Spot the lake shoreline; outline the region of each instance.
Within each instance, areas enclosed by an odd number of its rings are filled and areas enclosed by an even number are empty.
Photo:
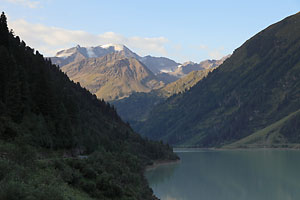
[[[181,160],[179,159],[175,160],[164,160],[154,161],[153,164],[149,165],[146,166],[144,171],[147,171],[155,169],[160,166],[173,164],[177,164],[181,162]],[[175,151],[174,153],[176,153]]]
[[[176,151],[179,150],[185,150],[183,149],[189,150],[196,149],[194,150],[212,151],[236,151],[247,150],[251,151],[262,150],[291,150],[300,151],[300,149],[299,147],[295,148],[283,147],[244,147],[246,148],[240,147],[236,148],[230,147],[212,148],[208,148],[194,147],[173,147],[174,149],[174,153],[180,152],[181,153],[185,151]],[[189,152],[191,151],[186,151]]]

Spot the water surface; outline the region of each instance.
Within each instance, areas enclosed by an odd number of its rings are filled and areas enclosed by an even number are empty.
[[[190,149],[174,149],[181,158],[181,163],[160,166],[155,169],[146,172],[146,176],[155,195],[162,200],[296,200],[300,199],[300,151],[292,150],[274,150],[270,149],[262,150],[212,150]]]

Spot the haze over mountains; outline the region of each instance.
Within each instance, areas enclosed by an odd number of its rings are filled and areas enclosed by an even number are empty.
[[[98,98],[110,101],[127,97],[134,92],[149,92],[154,89],[158,89],[163,87],[167,84],[173,82],[186,75],[190,72],[196,70],[202,70],[220,65],[225,58],[218,61],[216,60],[208,60],[199,64],[193,63],[193,65],[182,65],[170,59],[163,57],[155,57],[149,56],[141,57],[129,49],[125,45],[117,44],[108,44],[95,47],[82,47],[78,46],[65,50],[59,51],[55,57],[51,57],[51,61],[55,64],[61,66],[61,70],[65,72],[72,80],[79,83],[93,93],[97,95]]]

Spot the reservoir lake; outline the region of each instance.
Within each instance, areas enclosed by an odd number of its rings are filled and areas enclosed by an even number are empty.
[[[193,149],[173,149],[182,160],[177,163],[162,165],[150,170],[146,171],[145,175],[156,196],[162,200],[296,200],[300,199],[300,150],[262,149],[240,150],[215,150]]]

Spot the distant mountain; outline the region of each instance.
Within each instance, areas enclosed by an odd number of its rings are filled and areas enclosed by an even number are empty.
[[[121,99],[128,96],[133,92],[149,92],[153,89],[157,89],[163,87],[164,83],[158,80],[152,72],[142,63],[134,57],[128,57],[126,51],[121,50],[101,57],[91,58],[86,58],[79,61],[70,63],[62,67],[61,70],[67,74],[70,78],[72,80],[79,83],[97,96],[98,98],[110,101],[116,99]]]
[[[142,92],[133,93],[128,97],[123,99],[112,101],[113,105],[117,108],[118,113],[122,119],[129,122],[133,127],[133,128],[141,122],[146,119],[148,115],[151,111],[154,106],[165,101],[169,97],[176,94],[187,91],[198,82],[208,75],[208,73],[214,70],[214,68],[206,69],[197,71],[193,71],[189,73],[189,74],[174,82],[170,83],[164,87],[160,89],[154,90],[148,93]]]
[[[170,59],[162,57],[155,57],[149,56],[141,57],[123,45],[119,44],[108,44],[95,47],[81,47],[79,46],[64,50],[58,52],[55,57],[50,58],[53,63],[61,66],[62,71],[66,72],[69,77],[74,81],[79,83],[97,96],[98,98],[110,101],[127,97],[134,92],[149,92],[153,89],[158,89],[169,83],[173,82],[193,71],[206,69],[215,67],[222,63],[225,58],[220,60],[208,60],[198,64],[194,63],[186,63],[181,65]]]
[[[178,79],[178,78],[168,74],[164,76],[158,75],[154,75],[162,71],[168,71],[177,67],[178,63],[167,58],[161,57],[155,57],[149,56],[141,57],[129,49],[125,45],[117,44],[107,44],[94,47],[81,47],[79,46],[64,50],[58,52],[55,56],[50,58],[53,63],[59,65],[64,72],[73,80],[79,83],[93,93],[97,95],[98,98],[102,98],[109,101],[123,98],[128,96],[133,92],[146,92],[163,87],[165,85]]]
[[[143,63],[155,74],[157,74],[161,72],[171,72],[175,70],[179,64],[172,60],[164,57],[154,57],[147,55],[149,56],[141,57],[138,59]]]
[[[123,122],[110,104],[98,99],[87,90],[74,83],[56,66],[38,52],[29,47],[8,29],[4,12],[0,18],[0,138],[0,200],[14,199],[51,200],[79,199],[84,200],[99,199],[114,200],[118,199],[147,200],[156,199],[143,175],[145,167],[155,160],[168,160],[177,158],[170,147],[161,143],[143,139],[140,135],[134,132],[129,125]]]
[[[51,61],[55,64],[60,66],[61,67],[68,64],[72,62],[76,62],[89,58],[97,58],[102,57],[109,54],[117,52],[127,57],[139,58],[139,56],[130,50],[124,45],[118,44],[105,44],[107,45],[102,45],[95,47],[82,47],[78,45],[69,49],[59,51],[54,57],[50,57]]]
[[[59,51],[54,57],[50,57],[51,61],[55,64],[59,65],[61,67],[68,64],[72,62],[77,62],[84,59],[91,58],[99,58],[107,55],[112,53],[116,53],[121,54],[125,57],[130,58],[134,58],[138,60],[148,67],[154,74],[161,72],[170,71],[174,70],[179,64],[172,60],[164,57],[158,57],[148,56],[142,57],[138,55],[132,51],[124,45],[120,44],[105,44],[107,45],[102,45],[94,47],[82,47],[78,46],[68,49]]]
[[[300,122],[299,112],[300,106],[300,12],[270,26],[247,41],[240,47],[219,67],[185,93],[175,95],[155,107],[143,122],[136,126],[137,130],[149,138],[166,141],[174,145],[184,145],[204,147],[213,147],[233,144],[246,146],[289,147],[296,147],[300,142],[299,126]],[[239,143],[234,143],[240,140],[244,140]]]
[[[180,64],[175,67],[169,68],[169,70],[163,70],[157,73],[156,75],[158,79],[166,84],[173,82],[187,75],[191,72],[196,71],[215,68],[221,65],[226,59],[230,57],[230,55],[226,55],[228,56],[225,56],[219,60],[205,60],[199,63],[195,63],[190,61],[182,64]]]
[[[195,63],[190,61],[177,66],[177,68],[173,70],[174,71],[168,73],[169,75],[174,76],[179,78],[184,76],[188,74],[193,71],[196,71],[205,69],[209,69],[217,67],[221,65],[226,59],[230,57],[230,55],[226,55],[228,56],[225,56],[219,60],[205,60],[199,63]]]
[[[177,80],[181,78],[175,75],[169,74],[172,72],[161,72],[157,74],[156,75],[157,79],[165,83],[166,84],[168,84]]]

